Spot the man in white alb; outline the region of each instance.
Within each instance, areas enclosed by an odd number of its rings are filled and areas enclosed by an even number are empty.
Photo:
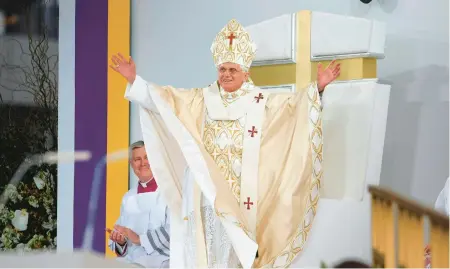
[[[170,246],[170,228],[168,207],[164,202],[160,193],[149,164],[143,141],[137,141],[130,146],[130,163],[132,168],[139,180],[137,187],[129,190],[123,197],[120,213],[120,216],[113,229],[109,230],[110,235],[109,246],[116,254],[120,260],[130,263],[138,264],[144,267],[157,268],[165,268],[169,266]]]
[[[162,87],[146,81],[136,74],[136,66],[131,58],[125,59],[121,54],[113,56],[111,68],[118,72],[129,82],[125,95],[127,99],[139,105],[141,126],[145,143],[154,150],[150,159],[159,186],[169,206],[171,213],[171,267],[200,267],[233,268],[241,266],[245,268],[269,266],[287,267],[303,248],[315,214],[322,173],[322,137],[320,92],[339,75],[340,67],[334,63],[324,70],[319,66],[317,82],[295,93],[270,93],[255,86],[248,75],[257,48],[248,33],[234,18],[218,33],[211,48],[219,79],[205,88],[179,89],[169,86]]]

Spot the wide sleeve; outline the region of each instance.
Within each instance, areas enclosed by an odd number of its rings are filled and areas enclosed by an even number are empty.
[[[139,235],[141,244],[144,248],[147,254],[151,254],[155,251],[159,253],[160,255],[170,257],[170,224],[168,207],[166,207],[165,216],[165,220],[163,224],[159,228],[148,230],[146,233]]]
[[[114,247],[116,255],[120,257],[123,257],[127,255],[128,253],[128,244],[126,241],[125,244],[122,246],[117,243],[114,243]]]
[[[280,111],[288,111],[292,114],[296,114],[299,112],[299,108],[302,112],[302,107],[306,104],[316,104],[320,111],[322,110],[322,94],[318,92],[317,83],[312,83],[308,85],[308,86],[293,93],[279,92],[281,93],[270,93],[269,98],[266,104],[266,111],[270,117],[271,116],[276,115]]]
[[[198,89],[193,89],[175,88],[171,86],[160,86],[150,82],[145,81],[143,78],[137,75],[133,84],[127,84],[127,86],[124,97],[131,102],[139,104],[142,107],[146,109],[155,112],[159,112],[153,101],[151,96],[151,92],[155,92],[159,94],[162,99],[173,109],[182,106],[189,105],[195,96],[198,92]]]
[[[305,98],[314,99],[310,101],[312,101],[319,104],[321,109],[323,108],[322,99],[323,93],[323,91],[320,94],[316,82],[313,82],[306,87],[296,92],[289,100],[289,102],[290,106],[295,107],[300,103],[301,103],[303,98]]]

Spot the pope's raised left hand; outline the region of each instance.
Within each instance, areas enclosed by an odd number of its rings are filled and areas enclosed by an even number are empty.
[[[337,63],[334,59],[328,66],[324,71],[321,63],[318,64],[317,80],[317,84],[319,92],[321,92],[324,90],[326,86],[332,82],[339,76],[340,72],[340,64],[335,64]]]
[[[115,224],[114,229],[118,231],[127,237],[129,241],[136,245],[140,245],[140,241],[139,234],[138,236],[135,232],[128,228],[123,226],[117,225],[116,226]]]

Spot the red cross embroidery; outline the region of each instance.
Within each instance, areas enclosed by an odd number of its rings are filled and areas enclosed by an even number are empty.
[[[229,36],[226,37],[229,39],[229,46],[231,47],[233,43],[233,41],[236,37],[232,31]]]
[[[250,206],[253,205],[253,202],[250,202],[250,197],[247,197],[247,202],[243,202],[245,203],[243,204],[247,206],[247,210],[250,210]]]
[[[255,137],[253,136],[258,133],[257,128],[256,130],[255,126],[252,126],[252,129],[247,131],[249,132],[249,133],[251,137]]]
[[[260,94],[259,92],[259,95],[254,97],[254,98],[256,101],[256,103],[259,103],[260,100],[265,98],[264,97],[261,92]]]

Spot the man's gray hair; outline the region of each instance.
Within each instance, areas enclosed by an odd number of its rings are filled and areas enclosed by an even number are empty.
[[[144,147],[145,145],[144,141],[140,140],[138,141],[137,141],[131,144],[129,148],[129,157],[130,161],[132,157],[132,152],[134,149]]]

